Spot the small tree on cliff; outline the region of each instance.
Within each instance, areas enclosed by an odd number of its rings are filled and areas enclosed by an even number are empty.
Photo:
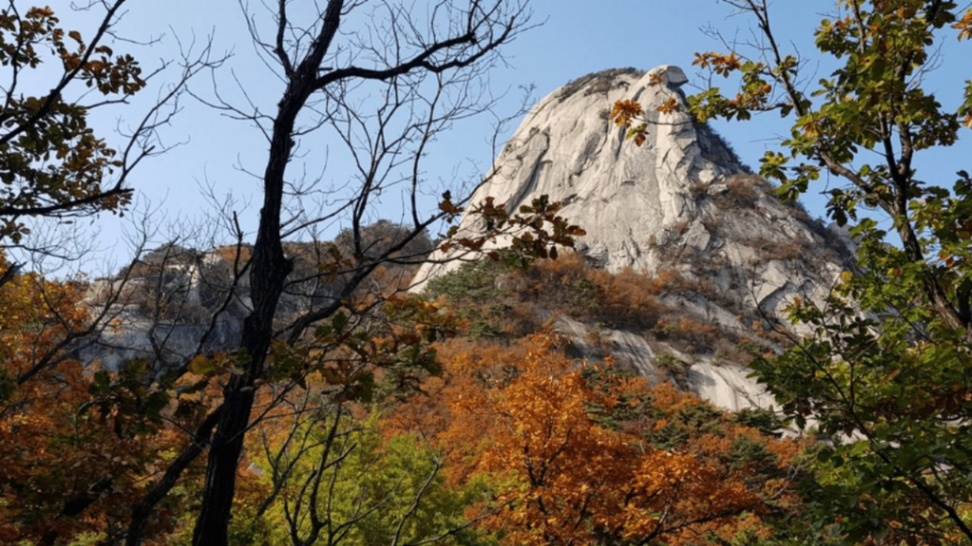
[[[801,59],[785,50],[785,40],[776,34],[766,0],[733,0],[725,2],[754,19],[762,39],[752,58],[743,51],[698,54],[695,64],[720,76],[738,77],[738,92],[725,94],[716,86],[688,99],[697,118],[748,119],[753,112],[776,111],[792,122],[790,137],[782,142],[783,151],[768,151],[761,161],[760,174],[781,184],[780,194],[791,199],[809,190],[822,174],[842,179],[846,185],[829,189],[828,215],[842,225],[848,224],[859,245],[857,268],[844,273],[823,309],[801,301],[793,302],[792,318],[814,332],[779,357],[755,363],[756,373],[799,426],[812,416],[834,445],[821,450],[808,496],[815,510],[810,522],[814,536],[856,543],[950,543],[972,540],[968,501],[972,500],[972,434],[972,386],[967,379],[972,357],[972,179],[964,169],[958,172],[957,181],[925,179],[917,169],[917,157],[925,151],[955,145],[964,126],[972,129],[972,82],[953,81],[962,98],[956,106],[944,107],[923,78],[934,67],[940,41],[972,39],[972,9],[961,12],[956,2],[938,0],[836,1],[833,16],[820,21],[815,33],[817,50],[838,65],[836,71],[808,86]],[[636,103],[618,103],[614,115],[619,124],[631,126],[641,113]],[[856,214],[861,207],[874,212],[863,218]],[[649,127],[632,127],[632,138]]]

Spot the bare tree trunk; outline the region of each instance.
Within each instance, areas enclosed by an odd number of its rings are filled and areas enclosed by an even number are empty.
[[[375,45],[353,41],[350,46],[372,52],[383,51],[366,66],[351,65],[338,47],[331,51],[345,12],[361,7],[361,3],[347,3],[343,0],[328,0],[318,19],[303,28],[288,19],[288,2],[281,1],[275,7],[276,38],[272,47],[254,35],[256,41],[281,68],[281,76],[287,84],[273,119],[269,155],[263,178],[264,200],[250,269],[252,311],[243,324],[240,358],[245,362],[245,370],[232,378],[224,390],[223,408],[210,449],[201,510],[194,529],[193,544],[197,546],[227,546],[227,534],[235,488],[236,475],[259,379],[263,376],[267,355],[274,334],[273,322],[280,298],[293,265],[283,252],[281,219],[288,167],[297,138],[306,133],[297,127],[298,118],[308,110],[308,101],[315,92],[326,96],[329,86],[339,87],[331,93],[343,94],[346,81],[375,81],[395,85],[397,79],[421,72],[440,74],[470,67],[475,75],[480,64],[488,65],[492,51],[511,40],[526,23],[522,0],[439,0],[429,12],[445,20],[431,22],[425,36],[420,34],[418,20],[409,20],[409,7],[386,1],[390,19]],[[357,235],[370,196],[381,189],[365,180],[350,201],[356,204],[352,224]],[[345,289],[345,293],[388,255],[358,265],[360,270]],[[308,321],[298,322],[302,327],[327,317],[340,306],[336,304],[308,315]],[[309,43],[299,40],[287,47],[287,35],[314,36]],[[369,150],[376,155],[375,164],[390,150]],[[444,23],[451,25],[449,35],[438,36]],[[417,93],[421,82],[404,83]],[[413,227],[419,234],[431,220]],[[338,100],[341,108],[349,108],[342,95]],[[291,343],[299,337],[300,331],[292,333]],[[314,111],[326,121],[330,115]]]
[[[183,451],[168,467],[164,476],[132,510],[132,517],[126,538],[126,546],[137,546],[141,543],[149,518],[154,508],[172,489],[183,472],[201,453],[211,437],[212,431],[223,409],[217,407],[198,427],[189,444]]]
[[[280,219],[286,167],[294,144],[291,138],[296,117],[306,98],[308,85],[298,78],[292,81],[280,106],[264,180],[264,200],[256,242],[254,246],[250,275],[254,309],[243,323],[241,348],[248,361],[245,372],[232,378],[224,390],[224,408],[210,449],[202,507],[194,532],[193,545],[220,546],[227,544],[227,531],[235,487],[236,472],[255,395],[255,381],[262,375],[273,332],[273,320],[285,281],[293,266],[284,255],[280,231]],[[303,84],[306,88],[300,92],[294,89]]]

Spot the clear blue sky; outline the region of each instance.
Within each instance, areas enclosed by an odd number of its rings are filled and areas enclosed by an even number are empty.
[[[534,85],[536,99],[576,77],[606,68],[631,66],[646,69],[662,64],[680,64],[691,77],[693,52],[724,49],[702,31],[710,26],[728,38],[749,39],[751,20],[743,16],[732,16],[728,6],[715,0],[662,1],[658,0],[533,0],[534,22],[540,25],[524,34],[504,51],[510,66],[493,72],[492,85],[499,90]],[[211,184],[217,196],[234,195],[244,228],[253,229],[259,207],[258,181],[239,171],[237,165],[260,172],[265,162],[266,145],[255,130],[187,98],[182,113],[164,133],[168,143],[185,142],[168,154],[146,163],[131,181],[139,202],[152,202],[158,218],[199,220],[212,208],[200,195],[200,184]],[[177,36],[184,44],[212,35],[215,53],[234,52],[217,77],[224,89],[231,89],[233,73],[246,85],[248,93],[265,104],[275,104],[281,87],[255,59],[237,0],[167,0],[150,2],[132,2],[120,28],[120,34],[135,37],[164,36],[160,43],[149,48],[129,48],[145,66],[174,56]],[[462,123],[436,148],[439,155],[426,165],[429,179],[448,180],[457,172],[464,175],[489,167],[490,151],[483,139],[489,128],[489,119]],[[776,0],[774,10],[779,32],[793,48],[808,55],[812,53],[811,29],[831,3]],[[772,115],[752,123],[716,124],[716,128],[730,141],[744,160],[753,166],[785,129]],[[927,85],[949,104],[957,104],[961,82],[969,76],[965,53],[950,41],[946,46],[943,65],[931,76]],[[918,168],[927,170],[927,179],[941,178],[950,184],[954,170],[967,168],[972,149],[967,138],[954,148],[938,155]],[[93,224],[102,247],[123,262],[127,251],[118,237],[127,220],[103,219]],[[68,28],[77,20],[67,9],[68,0],[50,0]],[[324,181],[338,183],[343,170],[330,155]],[[129,116],[129,111],[121,108],[99,122],[111,128],[119,117]],[[195,80],[192,88],[209,97],[208,75]],[[319,165],[327,153],[327,139],[321,136],[321,147],[311,151]],[[819,199],[806,202],[814,215],[822,215]],[[516,91],[512,92],[507,108],[514,108]],[[147,91],[143,98],[151,98],[155,91]]]

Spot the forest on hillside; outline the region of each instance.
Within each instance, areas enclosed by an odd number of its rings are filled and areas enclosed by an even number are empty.
[[[540,196],[519,207],[450,190],[433,196],[423,172],[431,147],[460,119],[491,114],[494,103],[482,83],[504,60],[505,47],[532,27],[528,0],[438,0],[427,5],[387,0],[372,12],[362,0],[242,4],[254,48],[282,85],[271,106],[197,92],[196,82],[220,71],[225,60],[204,45],[162,64],[179,74],[111,142],[94,126],[92,113],[126,111],[160,74],[125,51],[139,42],[116,33],[119,17],[140,7],[125,0],[92,0],[79,12],[12,0],[0,10],[0,420],[0,543],[21,545],[183,544],[352,545],[928,545],[972,543],[972,375],[972,177],[963,169],[948,180],[927,180],[918,158],[951,152],[972,127],[972,80],[948,74],[960,101],[949,105],[924,83],[947,42],[972,40],[972,7],[944,0],[836,0],[813,32],[816,49],[803,58],[790,51],[766,0],[725,0],[752,24],[753,42],[722,41],[727,52],[698,52],[694,65],[710,77],[703,91],[654,106],[625,99],[592,114],[641,151],[666,115],[689,113],[697,123],[769,113],[783,117],[790,134],[762,158],[756,175],[733,178],[714,206],[727,213],[769,192],[785,200],[824,190],[829,219],[848,229],[857,252],[840,273],[823,301],[793,298],[784,317],[739,314],[750,330],[729,333],[666,296],[712,293],[711,284],[670,269],[608,271],[576,249],[587,232],[563,213],[568,203]],[[135,260],[104,278],[67,277],[31,267],[30,256],[74,260],[77,240],[35,238],[42,224],[131,212],[141,162],[171,151],[159,130],[179,121],[180,103],[190,98],[251,125],[267,139],[260,172],[259,221],[245,230],[230,203],[211,222],[233,236],[207,248],[142,243]],[[690,393],[685,353],[746,367],[776,401],[772,407],[726,412]],[[354,174],[341,188],[322,189],[298,166],[318,132],[333,133],[346,148]],[[604,332],[637,331],[666,349],[652,356],[663,381],[627,364]],[[431,279],[414,278],[422,263],[444,253],[454,268]],[[381,220],[382,196],[394,193],[403,210],[396,220]],[[775,260],[812,260],[795,247],[762,249]],[[588,325],[583,340],[561,334],[558,319]],[[815,58],[835,64],[832,72],[811,75]],[[455,226],[461,217],[476,219],[474,235]]]

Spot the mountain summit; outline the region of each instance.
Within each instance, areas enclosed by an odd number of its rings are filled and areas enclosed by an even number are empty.
[[[688,114],[682,87],[688,79],[679,67],[664,65],[644,73],[631,69],[611,69],[579,78],[547,95],[529,113],[495,161],[494,174],[477,189],[470,202],[475,205],[490,196],[512,211],[540,196],[570,201],[559,213],[588,233],[578,241],[577,252],[595,267],[618,273],[624,270],[679,279],[678,289],[666,290],[658,297],[668,306],[737,338],[753,336],[754,323],[767,329],[788,327],[778,321],[784,308],[796,298],[819,302],[850,257],[847,237],[809,217],[800,206],[779,202],[772,185],[752,174],[720,136]],[[647,139],[641,147],[625,140],[625,131],[610,121],[611,106],[618,100],[637,100],[649,115]],[[459,267],[454,251],[435,253],[416,276],[417,288]],[[472,216],[461,220],[460,233],[474,234],[480,227]],[[592,325],[560,324],[576,338]],[[635,357],[643,374],[652,375],[644,354]],[[760,339],[762,343],[778,347],[772,340]],[[726,401],[731,408],[741,404]]]
[[[591,262],[612,272],[628,268],[653,273],[672,268],[715,284],[722,292],[739,292],[736,296],[769,311],[778,311],[793,295],[815,298],[828,290],[848,252],[845,239],[837,232],[810,218],[802,208],[781,203],[775,196],[772,186],[751,173],[717,132],[693,119],[687,112],[681,87],[688,81],[683,71],[676,66],[664,65],[643,73],[633,69],[612,69],[581,77],[547,95],[531,110],[496,160],[495,174],[478,188],[469,202],[478,204],[489,195],[512,211],[544,194],[552,201],[568,200],[561,214],[588,233],[579,240],[578,251]],[[614,126],[609,117],[613,102],[627,99],[641,102],[650,117],[647,142],[641,147],[625,140],[625,129]],[[437,252],[415,277],[421,284],[459,266],[459,262],[441,260],[450,256]],[[476,232],[477,220],[469,216],[460,222],[460,231]]]

